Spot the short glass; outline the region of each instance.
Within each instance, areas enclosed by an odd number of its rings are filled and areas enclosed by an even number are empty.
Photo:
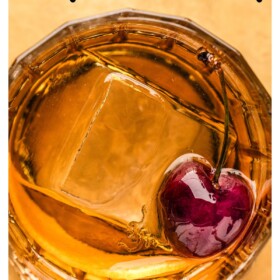
[[[9,190],[10,204],[9,208],[10,260],[22,279],[91,279],[182,279],[232,279],[242,274],[271,235],[271,98],[239,52],[188,19],[127,9],[65,24],[31,49],[20,56],[10,68],[9,121],[9,161],[10,177]],[[220,81],[217,75],[198,58],[198,53],[202,48],[218,59],[224,72],[229,106],[230,121],[228,145],[224,167],[239,170],[253,182],[254,201],[251,214],[244,228],[229,245],[213,254],[200,257],[196,255],[187,256],[175,250],[172,243],[168,238],[158,197],[171,165],[186,154],[199,154],[215,167],[219,159],[225,130],[224,123],[225,112]]]

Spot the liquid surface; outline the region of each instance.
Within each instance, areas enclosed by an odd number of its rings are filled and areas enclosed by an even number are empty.
[[[159,217],[159,206],[157,202],[157,196],[167,168],[174,160],[183,154],[194,152],[203,156],[215,165],[221,148],[223,136],[223,107],[215,91],[207,91],[207,99],[203,88],[198,85],[204,83],[196,73],[174,73],[162,62],[157,70],[150,67],[154,62],[145,56],[142,62],[129,60],[129,56],[116,53],[112,58],[139,72],[144,71],[141,65],[145,65],[148,77],[150,71],[158,71],[152,82],[148,83],[143,79],[120,68],[105,67],[94,54],[87,51],[72,56],[43,75],[33,87],[26,102],[22,108],[12,133],[11,176],[10,195],[14,213],[17,217],[17,223],[24,229],[24,233],[33,241],[39,254],[52,263],[79,279],[95,279],[95,277],[124,278],[130,279],[174,275],[183,275],[199,265],[207,266],[210,259],[184,258],[173,251],[164,233]],[[227,161],[228,167],[235,167],[248,174],[247,163],[251,161],[248,151],[237,150],[237,133],[231,125]],[[155,85],[157,81],[169,77],[165,84],[172,84],[173,91],[180,92],[182,87],[192,105],[188,106]],[[221,257],[212,268],[213,273],[225,259]],[[237,152],[241,163],[236,166]]]

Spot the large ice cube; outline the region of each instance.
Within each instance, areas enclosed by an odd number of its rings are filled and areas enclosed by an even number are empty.
[[[154,198],[163,178],[163,174],[170,163],[179,156],[188,152],[194,152],[207,155],[218,149],[212,147],[213,137],[221,140],[223,135],[220,131],[197,116],[193,117],[178,111],[167,99],[163,94],[152,88],[125,74],[114,72],[103,66],[96,65],[91,70],[78,77],[74,80],[48,93],[38,107],[36,115],[30,125],[25,141],[29,147],[33,165],[33,175],[36,185],[50,189],[85,207],[106,215],[111,214],[129,221],[141,218],[141,208]]]

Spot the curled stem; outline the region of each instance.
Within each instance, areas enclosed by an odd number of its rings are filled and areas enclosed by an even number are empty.
[[[223,70],[221,66],[221,62],[213,55],[215,54],[210,53],[202,47],[198,51],[197,59],[201,61],[209,68],[210,72],[215,71],[218,75],[221,85],[225,113],[224,124],[224,136],[223,141],[222,148],[217,165],[213,180],[214,185],[217,185],[220,174],[226,158],[228,142],[229,132],[229,114],[228,99],[226,90],[226,86],[224,74]]]
[[[222,68],[218,68],[220,69],[216,70],[220,80],[222,90],[223,100],[225,113],[224,124],[224,136],[223,141],[222,148],[219,159],[217,165],[213,180],[214,183],[218,183],[218,181],[221,171],[222,167],[223,167],[227,152],[228,141],[229,131],[229,114],[228,99],[226,91],[226,87],[224,75]]]

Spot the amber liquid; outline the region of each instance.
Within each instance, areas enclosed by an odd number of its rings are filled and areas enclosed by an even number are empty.
[[[172,245],[164,236],[157,196],[169,165],[180,156],[187,153],[196,153],[202,155],[215,167],[221,150],[224,129],[223,124],[224,111],[218,85],[215,90],[215,76],[211,88],[199,72],[187,65],[182,65],[180,61],[170,62],[162,50],[127,44],[121,50],[113,46],[75,52],[43,74],[33,86],[18,112],[11,131],[10,156],[11,246],[16,251],[14,259],[42,277],[48,274],[54,279],[65,279],[69,275],[77,279],[135,279],[167,277],[177,279],[187,275],[199,280],[204,275],[211,275],[212,279],[224,279],[236,269],[251,252],[249,247],[237,249],[238,244],[244,238],[244,234],[222,254],[207,258],[184,258],[173,252]],[[247,132],[238,132],[238,127],[245,127],[246,114],[233,113],[243,103],[236,100],[235,109],[231,111],[232,122],[230,126],[230,132],[226,166],[240,170],[249,177],[255,176],[257,191],[265,182],[269,167],[269,151],[264,152],[238,142]],[[268,221],[264,212],[257,222],[251,217],[251,227],[257,227]],[[263,190],[262,208],[269,212],[269,199]],[[236,252],[235,266],[227,255]],[[252,168],[255,172],[264,168],[262,177],[254,175]],[[259,211],[260,198],[254,214]],[[252,159],[258,154],[258,163]]]

